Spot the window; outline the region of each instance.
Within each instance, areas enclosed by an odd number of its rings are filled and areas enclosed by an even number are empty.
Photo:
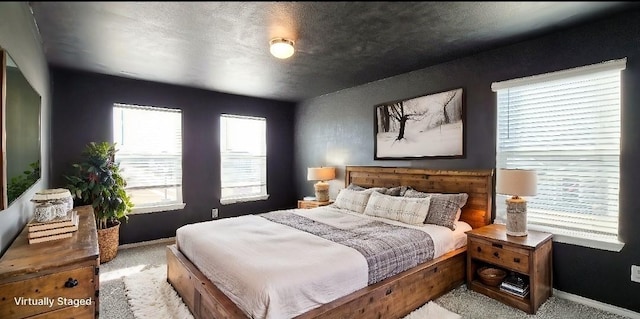
[[[221,115],[220,120],[221,188],[221,203],[226,204],[244,201],[262,200],[268,198],[266,183],[266,119],[262,118],[230,115]]]
[[[115,104],[113,110],[113,123],[114,141],[118,150],[116,154],[116,159],[119,163],[127,183],[127,192],[131,197],[134,204],[134,213],[139,213],[180,209],[184,207],[182,199],[182,118],[180,110],[155,107]]]
[[[527,207],[529,228],[549,231],[572,243],[613,250],[622,249],[617,240],[618,228],[621,118],[620,75],[626,64],[626,58],[594,65],[525,78],[496,83],[491,86],[497,94],[497,145],[496,168],[512,168],[533,169],[537,171],[538,179],[537,195],[528,199]],[[505,197],[497,196],[496,205],[499,218],[504,220]]]

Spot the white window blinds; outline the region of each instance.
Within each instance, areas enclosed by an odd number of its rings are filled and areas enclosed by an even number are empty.
[[[492,89],[497,92],[497,147],[496,168],[536,169],[538,176],[538,195],[527,199],[528,224],[562,230],[565,235],[610,240],[617,238],[618,224],[620,137],[620,71],[625,68],[626,58],[589,66],[492,84]],[[498,196],[496,202],[497,214],[504,214],[504,197]]]
[[[226,204],[241,201],[246,201],[264,199],[268,198],[266,183],[266,119],[262,118],[231,115],[222,115],[220,119],[221,187],[221,203]]]
[[[136,208],[175,204],[182,203],[182,118],[180,110],[155,107],[115,104],[113,109],[114,139],[117,148],[116,159],[119,163],[127,183],[127,192],[131,196]]]

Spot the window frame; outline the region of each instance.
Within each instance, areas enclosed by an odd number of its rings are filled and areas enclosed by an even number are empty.
[[[626,67],[626,58],[607,61],[600,63],[537,75],[499,82],[492,83],[491,88],[493,92],[498,92],[500,90],[530,85],[550,81],[560,80],[574,77],[609,71],[620,71],[620,80],[619,85],[621,92],[623,87],[622,76],[622,72]],[[527,223],[528,229],[542,231],[552,233],[554,241],[564,243],[611,251],[620,252],[624,245],[619,239],[619,220],[620,210],[618,206],[617,225],[617,232],[615,237],[596,234],[584,230],[580,231],[576,231],[565,228],[537,224]],[[515,168],[513,167],[500,167],[499,158],[500,136],[499,123],[500,115],[498,111],[498,94],[496,93],[496,169],[503,168]],[[497,208],[495,223],[502,224],[506,223],[506,214]],[[496,194],[496,208],[500,207],[501,198],[503,202],[506,197]],[[622,113],[622,96],[620,96],[619,112]],[[618,172],[618,183],[620,182],[621,172],[619,167]],[[620,150],[619,156],[622,155]]]
[[[182,190],[183,182],[182,174],[183,168],[183,145],[182,141],[183,133],[182,110],[170,108],[154,106],[128,104],[124,103],[113,103],[111,111],[115,113],[116,108],[126,109],[145,110],[157,112],[161,112],[178,113],[180,116],[180,134],[181,138],[180,153],[180,191],[176,193],[176,200],[164,203],[160,202],[152,203],[147,205],[139,206],[134,203],[134,206],[132,210],[129,214],[131,215],[180,210],[184,209],[186,205],[183,198],[183,188]],[[115,126],[115,119],[113,119],[112,127]],[[116,155],[116,161],[118,157],[118,152]],[[116,139],[115,134],[112,139]]]
[[[224,113],[219,115],[219,134],[220,132],[219,141],[220,163],[220,189],[219,196],[221,205],[227,205],[236,203],[260,201],[263,200],[267,200],[270,196],[268,189],[267,169],[268,167],[267,163],[268,159],[267,128],[267,118],[265,117],[241,115],[228,113]],[[262,168],[264,171],[264,184],[260,185],[264,189],[264,193],[258,194],[254,194],[243,196],[223,197],[223,190],[224,188],[222,179],[224,174],[223,162],[223,154],[227,152],[223,150],[223,119],[230,118],[264,121],[264,151],[263,155],[254,155],[257,157],[264,157],[264,167]]]

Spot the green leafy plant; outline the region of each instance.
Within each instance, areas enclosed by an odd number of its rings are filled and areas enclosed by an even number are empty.
[[[105,229],[115,225],[122,219],[126,220],[133,207],[130,196],[125,192],[126,182],[121,175],[119,164],[113,160],[117,151],[115,143],[103,142],[90,142],[82,153],[82,161],[72,165],[75,171],[73,175],[64,176],[69,183],[67,187],[73,196],[80,204],[93,205],[98,229]]]
[[[40,163],[41,162],[37,161],[29,164],[31,170],[25,170],[22,175],[12,177],[7,186],[7,192],[8,202],[10,203],[18,197],[32,185],[40,178]]]

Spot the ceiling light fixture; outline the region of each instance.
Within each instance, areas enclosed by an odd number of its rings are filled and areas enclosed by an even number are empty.
[[[270,50],[271,54],[277,58],[281,59],[285,59],[291,57],[294,53],[295,49],[294,48],[294,41],[288,39],[282,38],[275,38],[270,40]]]

